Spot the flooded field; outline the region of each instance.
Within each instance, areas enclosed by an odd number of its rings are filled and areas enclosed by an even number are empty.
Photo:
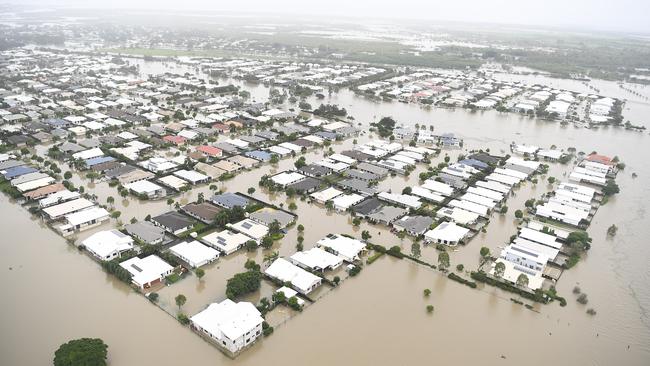
[[[0,365],[49,365],[55,349],[70,338],[101,337],[109,346],[110,365],[174,365],[180,362],[217,365],[307,364],[312,365],[372,365],[417,364],[425,362],[491,365],[568,365],[646,365],[650,363],[650,281],[647,208],[650,204],[650,165],[645,161],[650,152],[648,134],[609,128],[592,130],[491,111],[472,113],[465,110],[427,109],[403,103],[374,103],[344,90],[321,101],[340,104],[364,126],[384,116],[392,116],[403,125],[432,124],[439,133],[451,132],[465,139],[464,150],[445,151],[431,162],[436,165],[447,152],[453,158],[469,149],[490,148],[493,153],[506,152],[511,141],[542,146],[574,147],[579,151],[618,155],[627,166],[616,178],[622,192],[599,209],[588,231],[593,240],[591,252],[574,268],[564,272],[556,288],[567,300],[568,306],[534,304],[533,311],[509,301],[512,294],[480,285],[477,291],[449,280],[439,273],[414,264],[384,256],[309,307],[233,361],[125,285],[104,273],[96,262],[83,255],[5,196],[0,196],[3,238],[0,242],[0,268],[4,276],[0,289],[6,299],[0,303],[0,320],[5,338],[0,343]],[[261,262],[266,250],[252,253],[239,252],[206,267],[206,275],[201,281],[191,276],[160,291],[161,305],[169,311],[175,311],[174,296],[182,292],[188,299],[182,310],[191,315],[213,301],[224,299],[225,280],[242,269],[247,257]],[[523,208],[525,199],[540,196],[550,189],[544,182],[536,185],[527,182],[508,199],[509,212],[504,216],[494,213],[486,232],[451,254],[452,267],[462,262],[469,271],[478,265],[480,246],[488,246],[494,253],[517,230],[513,211]],[[326,211],[323,207],[297,200],[298,223],[305,225],[305,249],[330,232],[356,234],[369,229],[374,243],[390,246],[401,244],[406,252],[411,247],[408,238],[401,241],[384,227],[363,223],[357,229],[350,225],[350,216]],[[237,175],[233,180],[217,183],[220,189],[245,192],[249,187],[256,187],[255,197],[279,205],[287,202],[284,194],[268,195],[256,185],[262,175],[287,170],[294,162],[285,158],[276,166],[269,165]],[[122,221],[161,213],[169,209],[165,201],[130,200],[116,199],[115,207],[122,212]],[[624,116],[636,124],[647,124],[648,104],[640,100],[628,102]],[[104,203],[108,196],[118,197],[116,189],[101,181],[93,184],[75,175],[74,185],[82,183]],[[284,255],[295,253],[296,231],[294,227],[273,249]],[[380,187],[398,189],[416,182],[422,165],[409,178],[393,177],[381,183]],[[194,201],[201,191],[208,198],[212,192],[206,185],[176,198],[182,202]],[[588,306],[578,304],[571,290],[578,284],[589,297]],[[259,85],[246,85],[253,98],[266,99],[269,90]],[[627,98],[623,91],[604,82],[603,94]],[[552,164],[548,175],[560,178],[570,167]],[[422,247],[423,259],[434,262],[437,255],[433,247]],[[611,223],[620,227],[614,239],[605,235]],[[322,156],[321,149],[306,154],[308,163]],[[332,146],[336,152],[351,147],[351,140]],[[598,312],[594,318],[584,313],[589,306]],[[421,294],[426,287],[433,291],[428,299]],[[425,306],[434,305],[434,314],[426,314]],[[573,86],[581,92],[579,82],[565,81]],[[369,138],[368,134],[359,138],[360,144]],[[262,297],[271,290],[262,286]],[[158,72],[159,63],[148,66]],[[81,240],[96,230],[79,235]],[[95,230],[107,229],[108,223]]]

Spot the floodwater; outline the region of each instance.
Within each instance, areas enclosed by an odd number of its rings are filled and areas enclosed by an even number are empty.
[[[0,346],[0,365],[49,365],[55,349],[66,340],[79,337],[101,337],[109,346],[110,365],[172,365],[183,363],[221,365],[303,364],[314,365],[370,365],[419,364],[425,362],[490,365],[549,365],[646,365],[650,363],[650,279],[647,208],[650,204],[650,165],[645,161],[650,151],[647,134],[612,128],[590,130],[491,111],[472,113],[464,110],[430,109],[399,103],[373,103],[343,91],[325,100],[342,105],[363,125],[389,114],[405,125],[433,124],[438,132],[453,132],[465,139],[465,149],[490,148],[493,153],[506,152],[511,141],[547,147],[554,144],[561,148],[575,147],[579,151],[618,155],[628,166],[617,178],[622,192],[599,209],[588,231],[593,239],[592,250],[575,268],[564,272],[556,288],[569,304],[534,305],[534,312],[509,301],[511,294],[487,286],[472,290],[426,268],[384,256],[309,307],[233,361],[224,355],[125,285],[105,274],[99,266],[4,196],[0,196],[1,225],[0,268],[4,277],[1,285],[0,320],[3,336]],[[160,291],[162,307],[174,313],[173,297],[182,292],[188,299],[182,310],[191,315],[210,302],[224,299],[225,280],[240,270],[249,256],[261,262],[266,250],[253,253],[239,252],[208,266],[202,282],[191,276]],[[480,246],[487,246],[495,253],[516,230],[514,211],[524,207],[523,201],[553,189],[540,181],[539,185],[526,184],[508,199],[509,212],[504,216],[494,214],[486,232],[451,254],[452,267],[462,262],[469,271],[478,265]],[[377,244],[411,246],[407,238],[403,242],[381,226],[364,224],[353,229],[349,217],[297,200],[298,222],[306,225],[304,247],[308,248],[330,231],[360,235],[360,230],[369,230]],[[91,189],[101,203],[110,195],[116,197],[115,207],[122,212],[122,221],[167,211],[166,202],[121,201],[115,189],[100,181]],[[276,167],[268,165],[216,184],[222,189],[246,192],[264,174],[291,168],[292,159],[282,160]],[[287,256],[295,251],[296,230],[292,229],[273,249]],[[421,167],[408,178],[394,177],[381,184],[396,191],[416,182]],[[636,124],[647,122],[643,101],[628,103],[630,120]],[[288,201],[283,194],[270,196],[258,188],[254,196],[278,205]],[[578,304],[571,290],[578,284],[588,296],[588,306]],[[269,93],[263,86],[247,85],[254,98],[264,99]],[[191,201],[202,191],[209,198],[209,187],[201,187],[176,199]],[[560,178],[569,167],[552,164],[549,174]],[[436,261],[435,248],[423,247],[423,260]],[[620,227],[614,239],[606,236],[606,228],[612,224]],[[435,165],[448,152],[453,160],[461,151],[447,151],[432,161]],[[307,162],[320,158],[322,151],[307,153]],[[352,145],[351,140],[333,146],[337,152]],[[629,98],[614,86],[608,95]],[[433,314],[426,314],[425,307],[429,304],[436,306]],[[585,315],[586,308],[595,308],[597,316]],[[433,291],[428,299],[421,294],[426,287]],[[90,184],[85,178],[75,177],[75,183]],[[267,296],[271,289],[263,287],[261,296]],[[370,136],[359,137],[360,144]],[[108,229],[108,224],[94,230]]]

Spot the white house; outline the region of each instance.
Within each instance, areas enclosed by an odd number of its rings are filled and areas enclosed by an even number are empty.
[[[343,260],[337,256],[317,247],[308,250],[297,252],[290,257],[291,261],[296,265],[316,271],[332,270],[338,268],[343,262]]]
[[[252,303],[246,302],[242,302],[236,303],[228,299],[218,303],[212,303],[204,310],[191,317],[192,328],[209,338],[223,349],[232,355],[236,354],[243,349],[253,343],[262,333],[262,324],[264,320],[261,316],[261,314]]]
[[[425,236],[425,240],[431,243],[436,243],[450,245],[455,245],[462,241],[466,237],[470,230],[460,226],[459,226],[454,223],[450,222],[445,222],[440,224],[432,230],[427,231],[424,235]]]
[[[163,197],[166,193],[164,188],[154,183],[147,180],[142,180],[134,182],[125,185],[124,187],[129,190],[139,195],[145,195],[151,199],[159,197]]]
[[[229,224],[226,226],[245,235],[259,243],[260,243],[264,236],[266,236],[269,230],[267,226],[258,223],[250,219],[245,219],[241,221],[233,224]]]
[[[246,235],[229,230],[224,230],[220,232],[214,232],[204,236],[200,240],[208,245],[218,250],[225,255],[231,254],[244,246],[246,242],[252,239]]]
[[[351,262],[360,259],[360,254],[366,249],[366,245],[362,241],[344,236],[334,234],[330,234],[317,242],[317,246],[328,248],[330,251],[339,256],[346,261]]]
[[[70,214],[65,216],[66,224],[56,227],[64,237],[72,234],[77,231],[82,231],[99,225],[103,222],[109,220],[110,216],[108,211],[99,207],[91,207],[91,208]]]
[[[132,276],[132,283],[136,285],[141,289],[150,288],[151,286],[161,282],[168,276],[172,274],[174,268],[156,255],[151,255],[144,258],[135,257],[120,263],[120,266],[128,271]]]
[[[265,270],[265,274],[283,282],[283,283],[290,282],[295,289],[299,292],[306,295],[316,289],[321,283],[322,279],[319,277],[295,265],[283,258],[278,258]]]
[[[202,244],[200,242],[193,240],[195,241],[182,242],[170,248],[171,252],[194,268],[197,268],[214,261],[219,257],[219,253],[217,250]]]
[[[103,261],[108,261],[120,257],[122,253],[133,248],[133,244],[134,240],[129,236],[117,230],[108,230],[97,232],[81,242],[89,253]]]

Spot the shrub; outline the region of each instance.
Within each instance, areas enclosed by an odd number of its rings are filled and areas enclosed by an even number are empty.
[[[351,277],[353,277],[359,274],[361,270],[361,267],[357,265],[356,265],[351,269],[350,268],[349,273]]]
[[[148,298],[151,302],[155,303],[157,302],[159,298],[159,294],[153,292],[149,294]]]
[[[434,306],[432,305],[427,305],[426,309],[427,313],[432,313],[434,310]]]
[[[579,303],[584,305],[588,303],[588,301],[587,294],[583,293],[581,293],[578,297],[576,301]]]
[[[425,297],[429,297],[431,293],[431,290],[427,288],[428,289],[424,289],[423,294]]]
[[[468,286],[472,288],[476,288],[477,286],[477,284],[476,283],[465,279],[459,276],[452,272],[453,273],[449,273],[448,278],[455,281]]]
[[[184,313],[179,313],[177,316],[178,321],[182,324],[184,325],[188,325],[190,322],[190,320],[187,315],[183,314]]]

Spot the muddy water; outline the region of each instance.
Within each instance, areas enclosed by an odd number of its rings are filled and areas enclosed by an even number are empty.
[[[546,364],[645,365],[650,361],[650,297],[648,260],[650,252],[645,240],[650,234],[646,209],[650,204],[650,166],[644,161],[649,152],[647,135],[610,128],[587,130],[491,111],[471,114],[463,110],[426,110],[417,106],[398,103],[375,104],[344,91],[327,99],[342,105],[363,124],[389,114],[404,124],[433,124],[438,132],[453,132],[465,138],[465,149],[489,147],[493,152],[506,151],[510,141],[564,148],[572,146],[581,151],[620,156],[628,168],[617,177],[622,192],[599,210],[589,230],[594,240],[589,256],[561,277],[557,291],[569,300],[566,308],[553,304],[529,310],[509,302],[510,295],[490,287],[472,290],[416,265],[384,257],[279,328],[233,362],[124,285],[105,275],[95,263],[69,246],[64,241],[2,195],[0,202],[3,217],[0,264],[5,278],[0,289],[7,299],[0,303],[3,340],[0,344],[0,365],[42,365],[50,362],[54,349],[67,339],[84,336],[101,337],[108,343],[112,365],[158,364],[172,365],[182,361],[223,365],[299,364],[322,365],[341,364],[372,365],[413,364],[432,360],[462,364]],[[223,299],[225,279],[240,270],[248,256],[261,262],[265,251],[238,253],[208,266],[203,281],[191,276],[160,292],[164,307],[174,312],[173,296],[183,292],[189,299],[183,310],[191,315],[211,301]],[[511,209],[505,216],[493,215],[487,232],[451,254],[452,265],[463,263],[468,270],[477,267],[479,246],[488,246],[495,252],[515,231],[514,213],[528,197],[537,197],[553,187],[528,183],[506,202]],[[402,242],[383,227],[363,224],[358,229],[349,225],[349,217],[297,200],[299,221],[305,225],[305,248],[331,231],[360,235],[360,230],[369,230],[375,243],[411,247],[407,238]],[[114,196],[124,221],[168,210],[165,202],[122,201],[108,184],[99,181],[92,190],[103,203],[108,195]],[[269,166],[240,175],[218,186],[231,192],[255,186],[262,174],[289,169],[293,161],[285,158],[277,167]],[[295,251],[296,230],[292,229],[273,249],[287,256]],[[406,181],[399,176],[381,184],[396,191],[416,180],[418,170]],[[589,305],[578,305],[570,290],[577,284],[588,294]],[[288,202],[283,194],[270,196],[258,188],[254,196],[278,204]],[[606,228],[613,223],[620,227],[616,238],[606,239]],[[569,168],[553,164],[549,175],[560,177]],[[202,187],[181,197],[191,202],[201,190],[208,196],[209,188]],[[423,258],[435,262],[435,249],[423,248]],[[269,94],[265,87],[250,87],[260,99]],[[644,122],[645,112],[638,112],[629,118],[634,123]],[[350,140],[334,147],[337,152],[352,145]],[[323,152],[310,152],[306,160],[316,160]],[[435,305],[434,315],[425,314],[426,304]],[[584,313],[590,306],[599,313],[593,318]],[[426,300],[422,295],[423,288],[430,288],[433,294]],[[260,294],[265,297],[272,289],[264,287]],[[461,151],[451,151],[452,161]],[[78,183],[90,183],[75,176]]]

